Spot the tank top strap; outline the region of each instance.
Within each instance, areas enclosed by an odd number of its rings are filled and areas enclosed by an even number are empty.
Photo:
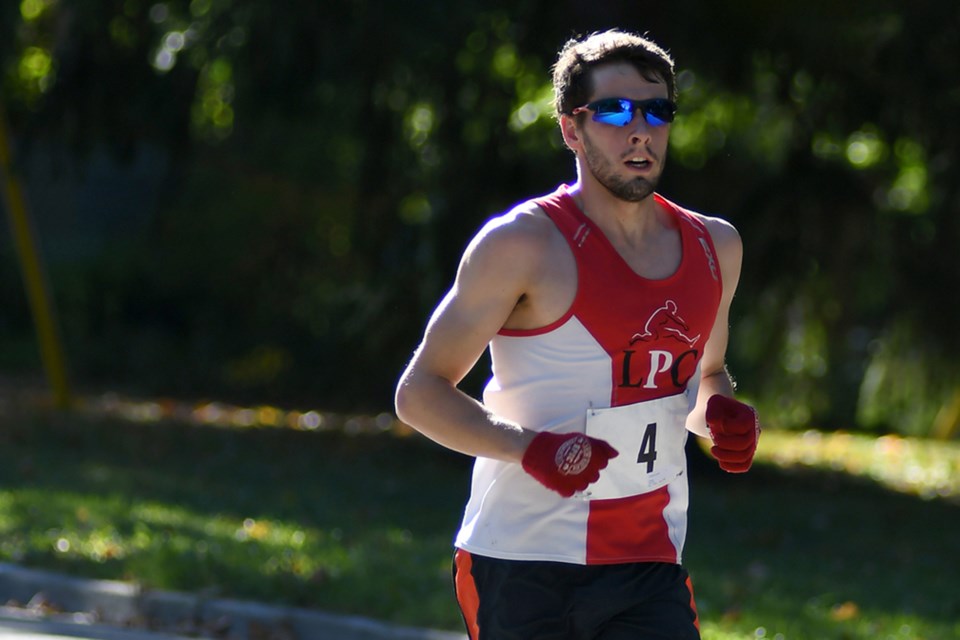
[[[681,230],[684,256],[701,256],[718,288],[722,288],[722,280],[717,258],[717,252],[711,234],[703,221],[686,209],[663,197],[659,194],[655,194],[656,201],[668,209],[682,225],[687,225],[692,232]]]
[[[590,226],[585,216],[580,210],[573,198],[568,192],[568,185],[562,185],[551,194],[534,199],[534,203],[538,205],[553,222],[572,246],[581,246],[586,238],[590,231]]]

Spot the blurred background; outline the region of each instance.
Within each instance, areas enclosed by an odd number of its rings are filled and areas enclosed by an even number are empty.
[[[661,193],[684,206],[729,219],[741,230],[747,253],[733,312],[729,362],[743,395],[757,403],[771,426],[956,438],[960,427],[960,266],[957,261],[960,241],[960,4],[949,0],[666,2],[554,0],[281,0],[8,0],[0,4],[0,103],[4,109],[3,217],[15,224],[0,226],[0,375],[9,380],[55,378],[59,368],[70,393],[108,389],[130,394],[370,412],[391,411],[394,385],[434,305],[451,282],[460,252],[488,217],[575,178],[572,157],[563,147],[552,116],[549,70],[559,46],[573,35],[614,27],[643,32],[673,52],[681,94]],[[40,275],[29,276],[30,251],[17,221],[28,223]],[[464,386],[476,392],[488,376],[482,364]],[[45,339],[41,315],[54,319]]]
[[[734,307],[728,361],[744,398],[760,407],[766,428],[753,471],[744,477],[720,473],[703,449],[691,443],[691,537],[685,550],[708,640],[775,639],[960,638],[958,513],[960,501],[960,117],[960,4],[954,0],[779,1],[631,0],[0,0],[0,261],[0,562],[157,588],[281,603],[434,628],[462,629],[450,588],[450,545],[469,484],[470,460],[411,434],[392,414],[393,388],[470,239],[489,217],[575,178],[573,158],[563,147],[553,118],[549,75],[557,50],[572,36],[615,27],[649,34],[677,59],[680,108],[660,192],[681,205],[731,220],[745,239],[745,263]],[[490,372],[484,359],[462,386],[478,395]]]

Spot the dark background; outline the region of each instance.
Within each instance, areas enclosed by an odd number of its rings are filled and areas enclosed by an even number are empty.
[[[549,72],[559,46],[574,35],[614,27],[647,33],[675,56],[681,89],[668,166],[660,191],[675,202],[734,222],[744,239],[746,255],[739,293],[734,303],[729,363],[744,396],[759,404],[768,424],[956,437],[960,420],[959,306],[960,180],[960,4],[948,0],[839,2],[575,1],[171,0],[27,0],[0,4],[0,96],[13,142],[14,172],[25,187],[74,387],[371,412],[391,409],[394,385],[434,305],[451,281],[460,252],[486,219],[519,201],[574,180],[572,156],[562,148],[549,103]],[[16,250],[7,227],[0,227],[0,375],[35,376],[43,370]],[[475,393],[488,374],[480,367],[464,386]]]

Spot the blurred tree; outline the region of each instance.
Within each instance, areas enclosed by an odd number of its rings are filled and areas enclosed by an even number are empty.
[[[732,219],[745,238],[747,252],[730,358],[744,390],[782,424],[926,431],[960,389],[956,327],[960,311],[942,300],[960,285],[952,249],[959,239],[960,181],[956,177],[960,8],[953,2],[714,2],[685,0],[658,7],[646,3],[525,0],[402,3],[380,0],[283,1],[229,0],[112,1],[24,0],[0,8],[0,62],[11,118],[26,153],[37,139],[65,140],[80,153],[105,144],[122,157],[145,145],[162,147],[168,160],[166,185],[149,235],[125,241],[61,282],[60,296],[82,375],[134,379],[159,390],[200,393],[228,392],[354,407],[389,407],[392,385],[436,300],[448,285],[463,247],[486,217],[575,176],[550,114],[549,67],[560,44],[573,34],[616,26],[647,32],[674,50],[679,63],[681,116],[674,125],[664,193],[683,204]]]
[[[906,8],[897,3],[869,2],[852,5],[839,3],[740,3],[695,14],[707,22],[725,20],[734,30],[691,29],[711,41],[692,48],[694,53],[722,50],[723,41],[737,43],[725,55],[690,59],[689,64],[723,91],[751,98],[741,106],[742,128],[734,117],[708,161],[702,163],[698,177],[719,169],[728,177],[720,183],[738,183],[727,211],[739,222],[748,243],[747,269],[739,312],[747,317],[736,340],[748,388],[787,410],[782,419],[797,424],[817,423],[841,427],[854,423],[923,433],[960,384],[960,369],[944,355],[959,352],[957,334],[949,330],[960,318],[960,309],[942,303],[944,292],[960,290],[960,273],[950,249],[960,237],[956,212],[960,199],[955,167],[959,127],[950,113],[960,108],[960,94],[952,80],[960,64],[960,9],[955,3],[921,2]],[[711,154],[709,122],[719,119],[715,92],[705,91],[702,113],[708,124],[703,144],[694,146]],[[716,207],[716,193],[702,199]]]

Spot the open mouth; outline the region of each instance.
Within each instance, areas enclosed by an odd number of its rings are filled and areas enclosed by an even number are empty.
[[[626,159],[625,164],[630,167],[640,169],[644,169],[650,166],[651,162],[645,158],[637,157]]]

